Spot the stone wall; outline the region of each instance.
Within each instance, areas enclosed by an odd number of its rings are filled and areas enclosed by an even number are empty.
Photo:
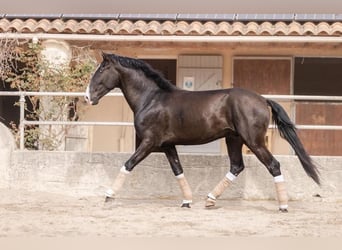
[[[110,187],[120,168],[131,155],[127,153],[100,153],[72,152],[22,151],[16,150],[15,142],[13,136],[5,126],[0,123],[0,189],[9,189],[50,192],[75,196],[102,196],[105,190]],[[275,156],[280,161],[283,174],[287,183],[289,198],[295,200],[315,199],[313,197],[321,197],[326,200],[337,201],[342,201],[342,157],[312,157],[319,166],[322,183],[321,187],[317,186],[305,173],[296,156],[283,156]],[[163,198],[182,199],[179,187],[164,154],[156,153],[149,156],[134,169],[125,184],[120,196],[127,198],[140,198],[144,199],[155,198]],[[215,155],[191,155],[181,154],[180,158],[186,175],[193,192],[195,200],[204,199],[209,191],[219,182],[228,171],[229,161],[227,156]],[[231,187],[222,195],[221,199],[275,199],[275,191],[273,179],[262,164],[258,161],[254,155],[244,155],[246,168]]]
[[[13,136],[9,130],[4,124],[0,123],[0,188],[7,188],[9,184],[10,167],[11,167],[12,152],[16,149],[16,146],[15,141]]]
[[[106,188],[110,186],[120,168],[130,155],[126,153],[93,153],[71,152],[15,151],[11,155],[10,164],[8,171],[8,187],[36,191],[44,191],[79,196],[103,195]],[[313,157],[320,167],[322,186],[318,187],[305,173],[297,158],[293,156],[275,156],[281,163],[283,174],[286,180],[290,199],[295,200],[313,199],[317,195],[329,200],[342,200],[342,157]],[[120,196],[127,198],[170,198],[181,199],[180,190],[164,155],[157,153],[151,155],[138,165],[130,175],[125,184]],[[180,159],[183,165],[184,171],[192,188],[195,200],[204,199],[207,194],[227,172],[229,161],[226,156],[212,155],[180,155]],[[252,155],[245,155],[246,169],[237,179],[233,186],[223,194],[222,199],[275,199],[275,191],[273,179],[264,166]]]

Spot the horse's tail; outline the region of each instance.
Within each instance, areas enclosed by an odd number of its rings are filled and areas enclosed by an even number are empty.
[[[277,102],[267,99],[267,104],[271,107],[272,113],[272,118],[276,126],[278,127],[281,137],[287,140],[294,150],[300,161],[306,173],[320,186],[319,172],[317,168],[310,157],[307,153],[302,144],[296,132],[295,125],[291,121],[285,110]]]

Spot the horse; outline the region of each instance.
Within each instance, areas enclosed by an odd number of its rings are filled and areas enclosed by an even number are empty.
[[[115,88],[120,88],[134,115],[134,125],[137,135],[141,142],[136,150],[121,168],[112,186],[105,193],[105,202],[112,201],[121,188],[127,176],[131,173],[135,166],[152,152],[164,152],[183,193],[182,207],[191,207],[192,199],[192,192],[183,171],[175,145],[194,145],[207,143],[220,138],[225,138],[230,162],[230,169],[224,177],[207,196],[205,203],[206,208],[214,207],[217,199],[245,168],[243,160],[242,148],[245,144],[256,156],[267,169],[274,179],[279,208],[280,212],[288,212],[288,198],[283,176],[280,169],[280,164],[266,147],[265,142],[265,136],[270,120],[270,107],[273,120],[281,135],[293,148],[306,173],[319,185],[320,181],[318,169],[306,151],[297,134],[296,129],[286,112],[278,103],[246,89],[236,88],[202,91],[189,91],[178,88],[169,81],[159,72],[143,61],[138,59],[112,54],[102,53],[102,61],[92,76],[89,84],[86,89],[85,98],[89,104],[96,105],[102,97]]]

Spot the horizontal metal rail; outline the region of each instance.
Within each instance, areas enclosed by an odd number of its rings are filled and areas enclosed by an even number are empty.
[[[342,130],[342,125],[295,125],[297,129],[308,130]],[[273,125],[269,125],[268,129],[274,129],[278,128],[276,126],[272,124]]]
[[[342,101],[342,96],[320,96],[302,95],[261,95],[264,97],[270,99],[282,101],[334,101],[338,102]]]
[[[0,96],[61,96],[72,97],[85,96],[85,92],[44,92],[24,91],[0,91]],[[120,92],[111,92],[106,95],[107,96],[122,96],[124,95]]]
[[[132,126],[135,124],[132,122],[105,122],[79,121],[29,121],[25,120],[24,124],[27,125],[69,125],[86,126],[90,126],[94,125],[101,126]]]
[[[30,125],[59,125],[72,126],[70,125],[79,126],[132,126],[135,124],[132,122],[110,122],[104,121],[100,122],[96,121],[29,121],[25,119],[25,96],[53,96],[76,97],[83,96],[86,94],[83,92],[43,92],[21,91],[0,91],[0,96],[18,96],[20,105],[20,122],[19,126],[20,140],[20,149],[24,149],[24,132],[25,126]],[[281,101],[323,101],[338,102],[342,102],[342,96],[320,96],[298,95],[263,95],[263,97],[270,99]],[[296,125],[296,129],[315,130],[342,130],[342,125]],[[120,92],[109,92],[106,96],[122,97],[124,95]],[[269,129],[274,129],[277,127],[274,125],[269,125]]]
[[[336,102],[342,101],[342,96],[324,96],[304,95],[261,95],[264,97],[270,99],[282,101],[294,101],[298,100],[305,101],[338,101]],[[25,96],[65,96],[70,97],[85,96],[85,92],[44,92],[24,91],[0,91],[0,96],[20,96],[24,95]],[[105,95],[107,96],[123,96],[122,92],[111,92],[107,94]]]

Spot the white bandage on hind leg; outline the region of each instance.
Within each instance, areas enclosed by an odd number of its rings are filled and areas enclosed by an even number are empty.
[[[188,182],[187,181],[184,175],[185,174],[181,174],[175,177],[177,178],[177,179],[183,194],[184,199],[183,200],[183,204],[193,203],[192,202],[192,192]]]
[[[287,209],[288,207],[288,197],[285,184],[284,177],[281,175],[274,177],[275,186],[277,195],[278,202],[279,204],[279,208],[282,209]]]
[[[114,181],[112,188],[108,189],[105,193],[105,194],[107,197],[111,197],[115,196],[122,187],[125,181],[126,177],[130,172],[126,170],[125,166],[122,166],[119,173]]]

